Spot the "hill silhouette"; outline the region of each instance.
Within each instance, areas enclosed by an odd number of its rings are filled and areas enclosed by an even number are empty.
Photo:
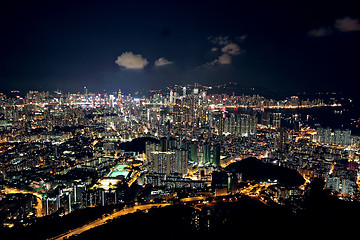
[[[156,139],[151,137],[142,137],[134,139],[132,141],[119,143],[118,148],[123,150],[125,151],[129,151],[142,153],[145,152],[145,143],[148,142],[159,143],[159,140]]]
[[[302,185],[305,181],[303,177],[295,170],[290,169],[285,167],[277,166],[269,163],[265,163],[258,159],[253,157],[249,157],[241,161],[233,163],[226,167],[226,170],[230,172],[242,173],[242,180],[253,180],[258,181],[271,179],[272,181],[277,180],[279,184],[287,185],[292,186],[298,186]]]

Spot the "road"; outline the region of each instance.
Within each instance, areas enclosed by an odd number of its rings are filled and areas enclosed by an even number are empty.
[[[141,211],[150,209],[153,207],[164,207],[170,205],[169,203],[155,203],[153,204],[148,204],[125,208],[109,215],[100,219],[98,219],[92,222],[78,228],[74,229],[60,235],[51,238],[48,240],[58,240],[68,238],[68,237],[80,234],[92,228],[106,224],[106,222],[115,218],[128,214],[133,213],[139,210]],[[203,200],[207,198],[207,196],[196,196],[198,197],[193,197],[185,198],[181,199],[181,202],[189,202]]]
[[[23,190],[15,188],[5,187],[5,194],[21,193],[22,194],[31,194],[35,196],[36,198],[36,205],[34,206],[35,210],[35,216],[38,217],[42,217],[44,214],[42,203],[42,195],[38,193],[25,190]]]
[[[171,204],[165,203],[162,203],[158,204],[152,204],[140,205],[132,207],[125,208],[109,215],[100,219],[96,220],[78,228],[69,231],[60,235],[50,238],[50,240],[58,240],[68,238],[68,237],[80,234],[92,228],[100,226],[104,224],[108,221],[121,216],[124,215],[128,214],[133,213],[139,210],[141,211],[150,209],[153,207],[164,207]]]
[[[204,200],[208,198],[208,196],[195,196],[197,197],[192,197],[184,198],[180,199],[180,202],[190,202],[195,201]]]

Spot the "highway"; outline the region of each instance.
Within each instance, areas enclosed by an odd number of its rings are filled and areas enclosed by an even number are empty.
[[[150,209],[153,207],[163,207],[171,205],[170,203],[148,203],[150,204],[139,205],[131,207],[127,207],[121,210],[115,212],[96,220],[82,226],[68,231],[55,237],[49,238],[49,240],[55,240],[66,239],[72,236],[78,235],[90,229],[106,224],[110,220],[117,218],[124,215],[133,213],[137,211],[142,211]],[[251,185],[239,191],[241,193],[252,197],[266,204],[268,204],[262,200],[259,196],[260,190],[267,188],[270,184],[254,184],[256,185]],[[180,199],[180,202],[185,203],[200,201],[205,200],[210,196],[198,196],[185,198]]]
[[[180,199],[180,202],[190,202],[204,200],[208,198],[208,196],[195,196],[197,197],[192,197],[184,198]]]
[[[150,209],[153,207],[164,207],[171,204],[165,203],[161,203],[157,204],[150,204],[140,205],[132,207],[128,207],[113,213],[100,219],[98,219],[94,221],[75,229],[70,230],[67,232],[57,236],[48,239],[51,240],[56,240],[65,239],[71,236],[77,235],[82,233],[92,228],[100,226],[104,224],[108,221],[121,216],[124,215],[128,214],[133,213],[139,210],[141,211]]]
[[[150,209],[153,207],[164,207],[170,205],[169,203],[154,203],[150,204],[140,205],[132,207],[128,207],[113,213],[100,219],[98,219],[94,221],[75,229],[70,230],[67,232],[57,236],[48,239],[51,240],[56,240],[65,239],[71,236],[77,235],[82,233],[92,228],[106,224],[106,222],[115,218],[128,214],[133,213],[139,210],[141,211]],[[181,199],[181,202],[189,202],[203,200],[207,198],[207,196],[196,196],[198,197],[193,197],[185,198]]]
[[[35,216],[38,217],[42,217],[44,214],[42,203],[42,195],[38,193],[25,190],[23,190],[15,188],[5,187],[5,194],[12,194],[16,193],[27,194],[31,194],[35,196],[36,198],[36,204],[34,207],[36,211],[35,212]]]

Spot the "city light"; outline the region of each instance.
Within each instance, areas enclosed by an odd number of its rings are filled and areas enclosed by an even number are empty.
[[[121,95],[121,90],[113,94],[98,94],[87,91],[83,94],[64,94],[59,90],[51,94],[29,90],[20,105],[4,95],[1,105],[1,165],[2,188],[0,201],[12,200],[23,204],[20,208],[7,211],[9,217],[2,220],[2,226],[8,228],[33,223],[38,218],[49,215],[65,216],[77,210],[102,206],[114,206],[118,204],[135,203],[136,207],[125,207],[90,223],[62,234],[53,239],[71,236],[103,224],[108,220],[139,210],[145,211],[153,206],[164,207],[176,202],[190,206],[197,210],[214,205],[210,198],[221,196],[223,202],[235,202],[234,194],[250,197],[266,205],[273,204],[284,205],[290,202],[295,209],[303,207],[294,199],[304,198],[311,180],[320,176],[325,179],[325,188],[341,199],[357,200],[360,138],[352,134],[350,129],[323,127],[315,121],[314,113],[307,110],[315,108],[328,114],[337,114],[332,110],[344,107],[335,99],[328,102],[322,99],[304,100],[295,95],[283,100],[268,99],[259,95],[242,95],[206,94],[208,87],[196,84],[196,90],[184,94],[183,86],[168,87],[168,91],[159,93],[153,90],[150,95],[139,98],[131,95]],[[233,171],[237,164],[246,162],[255,157],[269,168],[292,169],[302,181],[292,186],[290,177],[284,180],[281,174],[268,176],[258,179],[248,176],[246,172]],[[141,187],[137,196],[132,193],[133,186]],[[150,185],[152,191],[145,191]],[[190,90],[195,86],[185,86]]]

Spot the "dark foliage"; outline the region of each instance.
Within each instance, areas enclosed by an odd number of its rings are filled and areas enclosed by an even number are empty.
[[[143,137],[139,138],[136,138],[129,142],[124,142],[119,144],[118,147],[120,149],[131,152],[137,152],[141,153],[145,152],[145,144],[146,142],[150,142],[159,143],[159,140],[156,139],[151,137]]]
[[[268,163],[264,163],[256,158],[250,157],[238,162],[233,163],[226,167],[226,170],[231,172],[242,173],[242,180],[253,180],[258,181],[271,179],[269,180],[277,180],[280,184],[292,186],[297,186],[302,185],[305,181],[301,175],[295,170],[290,169],[285,167],[278,166]]]

